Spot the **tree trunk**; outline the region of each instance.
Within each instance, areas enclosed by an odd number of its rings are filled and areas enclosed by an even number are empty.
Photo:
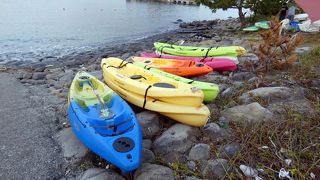
[[[241,27],[242,29],[245,25],[245,16],[243,12],[243,4],[244,0],[238,0],[237,2],[237,6],[239,18],[241,23]]]

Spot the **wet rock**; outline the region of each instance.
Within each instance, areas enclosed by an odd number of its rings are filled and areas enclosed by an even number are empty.
[[[203,176],[207,178],[214,179],[224,179],[224,178],[229,170],[229,165],[227,160],[223,159],[215,159],[213,160],[209,160],[206,166],[202,172]]]
[[[89,151],[76,137],[73,133],[71,129],[72,128],[65,128],[56,134],[56,138],[61,147],[63,156],[65,158],[68,160],[73,160],[73,162],[79,162],[83,160],[85,156],[89,153]]]
[[[231,132],[228,130],[220,127],[218,124],[214,123],[210,123],[204,126],[206,127],[203,128],[204,134],[206,134],[212,141],[216,142],[220,142],[229,137]]]
[[[151,180],[149,179],[156,180],[164,180],[162,179],[170,180],[174,180],[174,176],[173,172],[170,168],[163,166],[155,164],[144,163],[134,174],[134,179],[137,180]]]
[[[238,143],[232,143],[224,145],[219,148],[218,157],[221,158],[231,158],[237,154],[240,150],[240,144]]]
[[[254,102],[255,99],[258,99],[268,101],[269,103],[274,102],[280,100],[282,101],[292,97],[294,94],[294,90],[290,88],[284,87],[261,87],[263,88],[258,88],[247,92],[243,94],[239,97],[239,100],[244,103],[247,103]]]
[[[155,136],[160,130],[161,129],[159,121],[160,117],[160,115],[154,112],[150,111],[144,111],[140,113],[139,113],[136,115],[140,124],[142,128],[142,133],[144,138],[151,138]]]
[[[191,148],[190,152],[189,153],[189,159],[192,160],[196,161],[199,160],[206,160],[210,158],[210,151],[211,149],[209,145],[208,144],[204,144],[200,143],[201,144],[198,144]]]
[[[188,169],[190,169],[192,171],[196,171],[197,167],[196,163],[193,161],[188,161],[187,164]]]
[[[152,141],[149,139],[144,139],[142,144],[143,148],[150,149],[151,149],[152,145]]]
[[[125,180],[124,178],[115,172],[109,169],[93,168],[87,170],[81,175],[80,180]]]
[[[141,154],[142,152],[142,157],[141,162],[144,163],[150,163],[154,161],[155,160],[155,156],[153,152],[151,150],[143,148]]]
[[[46,73],[40,72],[35,72],[34,74],[33,72],[32,79],[35,80],[41,80],[45,79],[46,75]]]
[[[178,26],[181,28],[187,28],[188,26],[188,24],[186,23],[182,23]]]
[[[221,116],[223,116],[226,120],[228,122],[244,122],[251,123],[265,121],[269,121],[273,119],[273,113],[271,112],[267,109],[263,107],[258,103],[255,103],[257,102],[246,105],[241,105],[226,109],[221,112]]]
[[[195,128],[185,125],[177,123],[164,132],[164,133],[155,140],[153,144],[153,148],[154,152],[168,162],[184,162],[186,158],[184,154],[192,147],[192,145],[199,133],[197,128]]]
[[[31,79],[33,74],[29,72],[27,72],[23,74],[22,77],[24,79]]]

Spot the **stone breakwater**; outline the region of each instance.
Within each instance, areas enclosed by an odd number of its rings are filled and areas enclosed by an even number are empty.
[[[234,19],[229,20],[204,21],[180,24],[181,28],[176,31],[154,36],[135,43],[121,45],[113,47],[106,47],[76,55],[70,55],[56,60],[44,59],[40,62],[25,64],[7,64],[3,71],[14,74],[21,83],[30,88],[36,86],[45,89],[48,96],[54,95],[63,102],[54,107],[55,111],[51,115],[56,117],[56,134],[54,138],[60,146],[62,155],[65,160],[61,165],[61,170],[64,178],[87,179],[135,179],[139,180],[156,179],[186,179],[190,180],[205,179],[225,179],[229,173],[236,172],[243,176],[254,177],[242,170],[244,168],[235,168],[231,161],[232,157],[239,156],[245,144],[235,140],[235,131],[228,124],[243,122],[257,124],[263,122],[281,121],[288,107],[293,111],[304,116],[313,116],[316,112],[312,104],[307,97],[308,89],[302,87],[292,79],[285,78],[286,72],[269,75],[263,79],[252,72],[247,71],[243,68],[245,60],[258,64],[258,58],[253,54],[249,53],[239,58],[239,69],[235,72],[215,72],[194,79],[218,84],[221,92],[217,100],[211,104],[207,104],[212,114],[208,124],[200,129],[177,123],[156,113],[136,108],[137,116],[142,127],[143,137],[142,166],[131,175],[121,174],[118,169],[109,164],[92,153],[79,142],[73,134],[69,126],[66,113],[67,105],[68,88],[76,72],[84,68],[91,74],[102,80],[102,75],[100,67],[100,60],[104,57],[118,57],[127,60],[130,56],[138,55],[143,51],[153,51],[153,41],[159,41],[173,43],[183,42],[187,45],[204,46],[217,46],[240,45],[250,50],[248,40],[252,36],[236,33],[241,25]],[[258,172],[254,165],[245,164],[253,168],[252,172]],[[312,86],[319,88],[319,83]]]

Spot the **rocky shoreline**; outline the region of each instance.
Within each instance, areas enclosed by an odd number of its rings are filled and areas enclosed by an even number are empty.
[[[176,43],[183,42],[188,45],[207,46],[217,46],[240,45],[250,50],[250,41],[254,40],[258,41],[259,37],[255,34],[244,34],[239,31],[240,25],[235,18],[227,20],[201,21],[180,24],[181,29],[175,31],[153,36],[133,43],[120,45],[113,47],[104,47],[97,50],[69,56],[53,60],[49,57],[36,62],[23,64],[15,63],[8,64],[0,70],[14,75],[22,83],[29,88],[42,87],[49,96],[53,96],[62,102],[53,106],[52,116],[56,118],[55,125],[56,125],[54,138],[60,146],[64,160],[61,165],[61,172],[57,173],[56,178],[67,179],[130,179],[144,180],[149,179],[183,179],[191,180],[204,179],[218,179],[246,177],[250,178],[261,177],[270,177],[265,167],[239,158],[246,155],[247,147],[253,144],[246,144],[247,135],[239,136],[239,123],[252,125],[253,131],[260,126],[272,127],[275,123],[288,121],[288,111],[296,118],[312,117],[319,113],[310,98],[314,92],[319,92],[320,82],[313,80],[308,88],[304,86],[297,80],[291,77],[289,71],[271,73],[263,78],[242,68],[247,60],[258,64],[258,57],[250,52],[246,55],[239,58],[239,70],[235,72],[216,72],[194,79],[216,83],[220,86],[220,94],[216,101],[207,105],[211,111],[211,118],[206,126],[202,128],[196,128],[177,123],[156,113],[135,108],[143,133],[142,166],[131,175],[122,174],[114,167],[92,153],[77,140],[69,127],[66,113],[67,105],[68,88],[76,72],[81,69],[85,69],[91,74],[101,79],[100,60],[105,57],[117,57],[126,59],[143,51],[152,51],[154,41]],[[290,160],[296,163],[288,153],[288,147],[280,147],[281,142],[272,143],[276,147],[271,147],[270,142],[260,142],[259,147],[250,147],[266,151],[271,150],[281,159],[283,168],[288,169],[293,164],[285,165]],[[303,53],[311,49],[307,47],[299,48]],[[317,144],[310,149],[319,149],[320,144]],[[270,166],[271,170],[279,172],[281,169],[272,169],[276,166]],[[319,132],[315,127],[314,131]],[[258,157],[263,161],[263,157]],[[258,136],[262,139],[266,138]]]

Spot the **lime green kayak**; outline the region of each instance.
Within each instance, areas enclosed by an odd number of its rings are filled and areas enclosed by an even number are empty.
[[[174,79],[174,80],[188,84],[190,84],[202,90],[204,94],[204,101],[208,103],[213,101],[217,96],[219,93],[219,89],[218,85],[211,83],[204,82],[192,80],[168,73],[155,68],[150,68],[152,67],[147,66],[143,63],[134,62],[133,64],[137,66],[142,67],[145,69],[147,69],[155,73],[159,74],[168,78]]]
[[[209,47],[211,48],[203,47],[182,46],[158,42],[155,42],[154,45],[157,51],[161,53],[165,53],[173,55],[181,56],[202,57],[224,56],[231,56],[235,57],[246,53],[246,51],[243,47],[239,46],[235,46],[217,47]]]
[[[256,22],[255,25],[257,27],[263,29],[270,29],[270,22],[268,21],[258,21],[260,22]]]
[[[254,25],[255,26],[250,26],[243,29],[243,31],[252,32],[258,31],[259,29],[259,27],[258,27]]]

